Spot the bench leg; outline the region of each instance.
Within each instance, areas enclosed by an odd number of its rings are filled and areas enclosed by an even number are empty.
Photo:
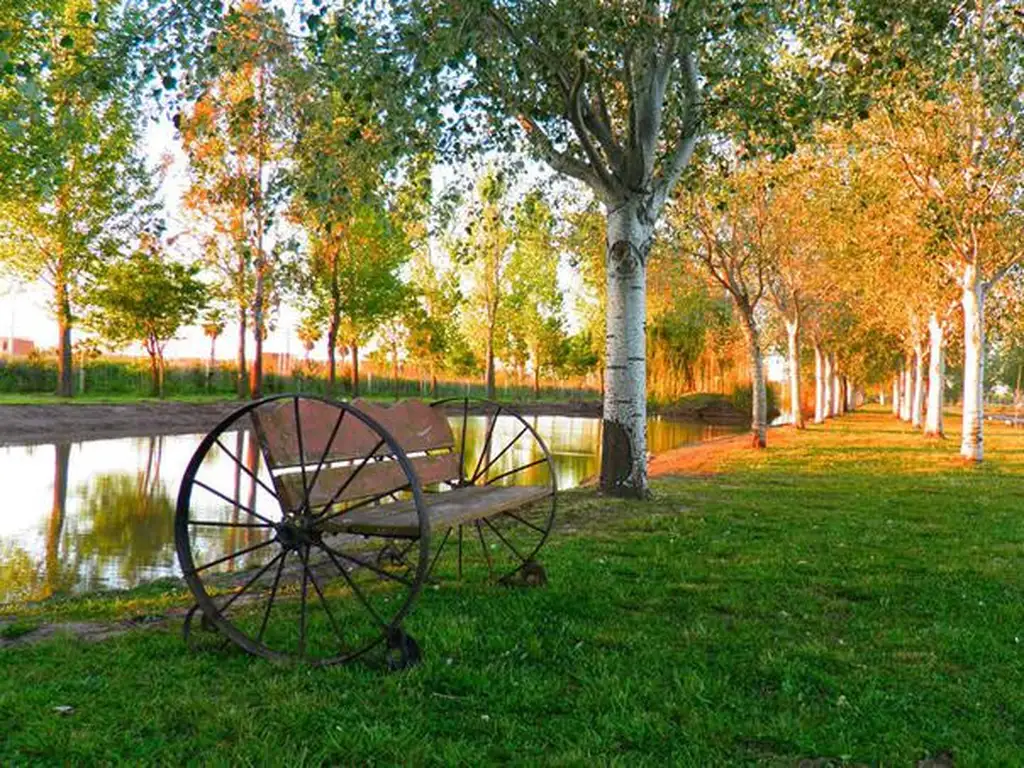
[[[386,662],[389,670],[394,671],[401,671],[417,665],[422,662],[422,655],[419,645],[412,637],[398,626],[390,631],[387,642]]]
[[[521,567],[511,574],[509,574],[500,580],[502,584],[513,586],[538,587],[547,585],[547,578],[546,571],[540,563],[534,560],[527,560]]]

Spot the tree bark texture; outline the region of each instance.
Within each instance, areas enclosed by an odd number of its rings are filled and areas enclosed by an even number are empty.
[[[929,319],[929,367],[927,405],[924,430],[925,436],[944,437],[943,411],[944,401],[945,372],[944,349],[944,330],[936,314],[932,313]]]
[[[921,342],[915,343],[914,358],[914,396],[911,411],[911,423],[914,428],[921,428],[923,424],[924,398],[924,348]]]
[[[824,363],[822,349],[817,344],[814,346],[815,364],[815,404],[814,423],[819,424],[824,422],[826,414],[825,402]]]
[[[354,340],[351,345],[351,397],[355,398],[359,396],[359,372],[358,349],[358,345]]]
[[[69,287],[58,269],[56,288],[56,310],[58,326],[58,375],[57,396],[71,398],[73,394],[73,379],[72,340],[71,336],[72,326],[72,316],[70,302]]]
[[[753,448],[765,448],[767,435],[767,402],[763,358],[760,341],[760,333],[752,313],[748,312],[742,319],[742,327],[747,339],[752,389],[751,442]]]
[[[824,417],[828,418],[834,415],[833,406],[833,397],[832,393],[833,383],[832,356],[826,352],[823,355],[823,371],[824,375],[823,388],[823,409]]]
[[[239,307],[239,332],[237,358],[237,390],[239,399],[246,399],[248,396],[248,382],[246,366],[246,343],[247,321],[247,310],[243,302]]]
[[[641,198],[635,198],[608,209],[607,216],[606,285],[606,338],[601,469],[600,484],[605,493],[644,499],[648,494],[646,443],[646,317],[646,263],[653,235],[653,223]]]
[[[803,429],[805,425],[802,412],[800,378],[800,328],[799,319],[794,320],[786,320],[788,346],[790,405],[792,424],[798,429]]]
[[[830,392],[832,397],[832,402],[830,408],[832,416],[838,416],[842,415],[842,397],[840,377],[838,365],[834,351],[830,356],[830,368],[833,379]]]
[[[496,388],[495,375],[494,333],[494,328],[492,324],[488,329],[488,334],[486,346],[486,372],[485,376],[486,394],[486,398],[494,401]]]
[[[902,421],[909,422],[911,418],[913,395],[912,362],[909,355],[905,355],[901,367],[901,387],[900,410],[900,418]]]
[[[984,349],[985,345],[984,320],[985,285],[978,274],[976,265],[970,264],[964,268],[961,299],[964,321],[964,357],[961,455],[967,459],[978,462],[983,461],[984,385]]]
[[[255,293],[254,297],[253,320],[254,353],[250,373],[250,394],[252,399],[258,399],[262,397],[263,370],[262,364],[263,360],[264,310],[263,306],[265,287],[264,267],[261,255],[256,270]]]

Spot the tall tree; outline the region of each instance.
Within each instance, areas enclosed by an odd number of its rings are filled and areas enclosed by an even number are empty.
[[[715,184],[702,187],[684,200],[678,214],[684,225],[693,227],[690,250],[712,279],[729,294],[738,312],[741,326],[747,343],[752,386],[752,404],[751,427],[753,448],[765,448],[767,439],[767,396],[763,354],[761,302],[767,296],[771,261],[765,238],[770,194],[762,168],[755,164],[732,173]]]
[[[353,396],[358,395],[359,383],[358,364],[360,346],[372,337],[378,324],[396,315],[405,304],[407,292],[400,273],[409,258],[408,242],[393,215],[380,200],[371,198],[348,206],[348,218],[338,221],[322,237],[310,232],[308,258],[304,259],[298,282],[307,319],[327,328],[326,336],[329,365],[329,390],[333,391],[335,376],[335,350],[343,344],[351,353],[351,383]]]
[[[535,153],[558,173],[584,183],[603,204],[606,222],[606,287],[607,319],[601,486],[607,492],[638,497],[647,495],[645,305],[647,258],[663,206],[692,155],[706,116],[708,99],[725,104],[735,113],[756,87],[729,88],[759,69],[768,70],[783,41],[772,4],[609,2],[496,4],[485,0],[454,4],[422,0],[408,4],[409,12],[398,16],[406,41],[425,66],[436,67],[458,113],[451,120],[452,147],[525,137]]]
[[[72,396],[72,332],[84,285],[98,264],[132,240],[141,204],[150,198],[148,175],[136,152],[143,87],[148,79],[136,71],[135,49],[126,36],[140,32],[137,13],[118,3],[72,1],[64,2],[21,2],[3,5],[0,44],[0,175],[0,263],[28,280],[42,279],[52,291],[51,309],[58,325],[58,395]]]
[[[206,302],[206,287],[197,278],[198,267],[179,264],[167,258],[154,236],[144,239],[139,249],[125,259],[112,262],[105,266],[87,296],[90,309],[85,319],[85,324],[115,347],[137,342],[141,344],[150,358],[153,395],[162,397],[165,365],[164,348],[182,327],[195,321]]]
[[[413,254],[411,266],[411,289],[418,298],[421,311],[411,313],[409,345],[412,356],[429,369],[432,395],[437,396],[437,374],[449,369],[453,352],[465,343],[460,334],[459,311],[462,301],[457,272],[450,267],[444,267],[436,262],[428,249],[420,249]]]
[[[466,301],[465,315],[480,328],[484,356],[486,397],[492,400],[495,396],[495,361],[498,345],[503,341],[498,335],[507,329],[510,289],[508,274],[514,240],[513,221],[507,210],[507,184],[501,173],[492,167],[482,174],[476,185],[475,198],[466,213],[468,217],[465,236],[454,243],[455,259],[470,269],[464,294]]]
[[[510,332],[515,337],[521,339],[530,356],[534,379],[534,395],[539,398],[541,373],[554,363],[553,357],[561,339],[562,295],[558,285],[559,254],[556,249],[554,214],[539,192],[531,192],[517,205],[514,217],[514,241],[508,271],[510,313],[513,319],[510,323]]]
[[[240,329],[239,368],[241,375],[245,365],[245,326],[250,319],[254,348],[248,390],[253,399],[261,397],[263,372],[262,349],[273,299],[273,267],[272,229],[280,212],[283,177],[281,165],[291,138],[293,110],[291,69],[296,65],[281,15],[265,9],[258,0],[248,0],[229,10],[209,39],[208,55],[197,63],[193,77],[207,85],[191,107],[175,117],[189,161],[190,187],[185,198],[186,205],[212,224],[219,242],[214,247],[230,276],[228,288],[237,296]]]
[[[219,306],[213,306],[202,316],[202,329],[205,336],[210,339],[210,351],[207,365],[206,378],[206,387],[208,391],[212,388],[212,383],[216,365],[216,340],[224,331],[226,325],[223,309]]]

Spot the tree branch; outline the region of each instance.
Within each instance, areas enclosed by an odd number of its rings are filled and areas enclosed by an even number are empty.
[[[613,192],[618,185],[614,179],[605,167],[603,160],[593,143],[584,123],[582,105],[582,90],[587,71],[585,60],[581,59],[579,63],[579,69],[567,102],[567,114],[586,155],[591,168],[609,192]]]
[[[692,157],[699,134],[701,110],[699,75],[695,53],[687,45],[681,57],[683,76],[683,86],[685,94],[683,124],[678,143],[672,155],[655,186],[653,211],[657,215]]]
[[[586,183],[603,199],[612,199],[611,190],[605,187],[604,183],[591,166],[567,153],[556,150],[548,137],[540,126],[529,115],[521,114],[518,118],[519,123],[527,135],[528,140],[544,161],[554,170]]]

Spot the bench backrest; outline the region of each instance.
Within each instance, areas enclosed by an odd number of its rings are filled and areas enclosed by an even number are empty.
[[[298,402],[298,422],[301,426],[301,458],[294,399],[285,399],[252,412],[254,427],[277,489],[287,504],[297,508],[303,497],[303,483],[310,483],[322,456],[323,465],[310,492],[310,502],[315,507],[334,501],[339,502],[372,496],[403,487],[407,483],[405,473],[380,435],[351,413],[345,413],[335,433],[341,410],[326,402],[301,398]],[[422,486],[450,480],[459,477],[459,454],[454,452],[455,439],[444,411],[419,400],[404,400],[389,406],[357,399],[352,405],[380,424],[407,454]],[[305,481],[301,470],[303,459],[306,467]]]

